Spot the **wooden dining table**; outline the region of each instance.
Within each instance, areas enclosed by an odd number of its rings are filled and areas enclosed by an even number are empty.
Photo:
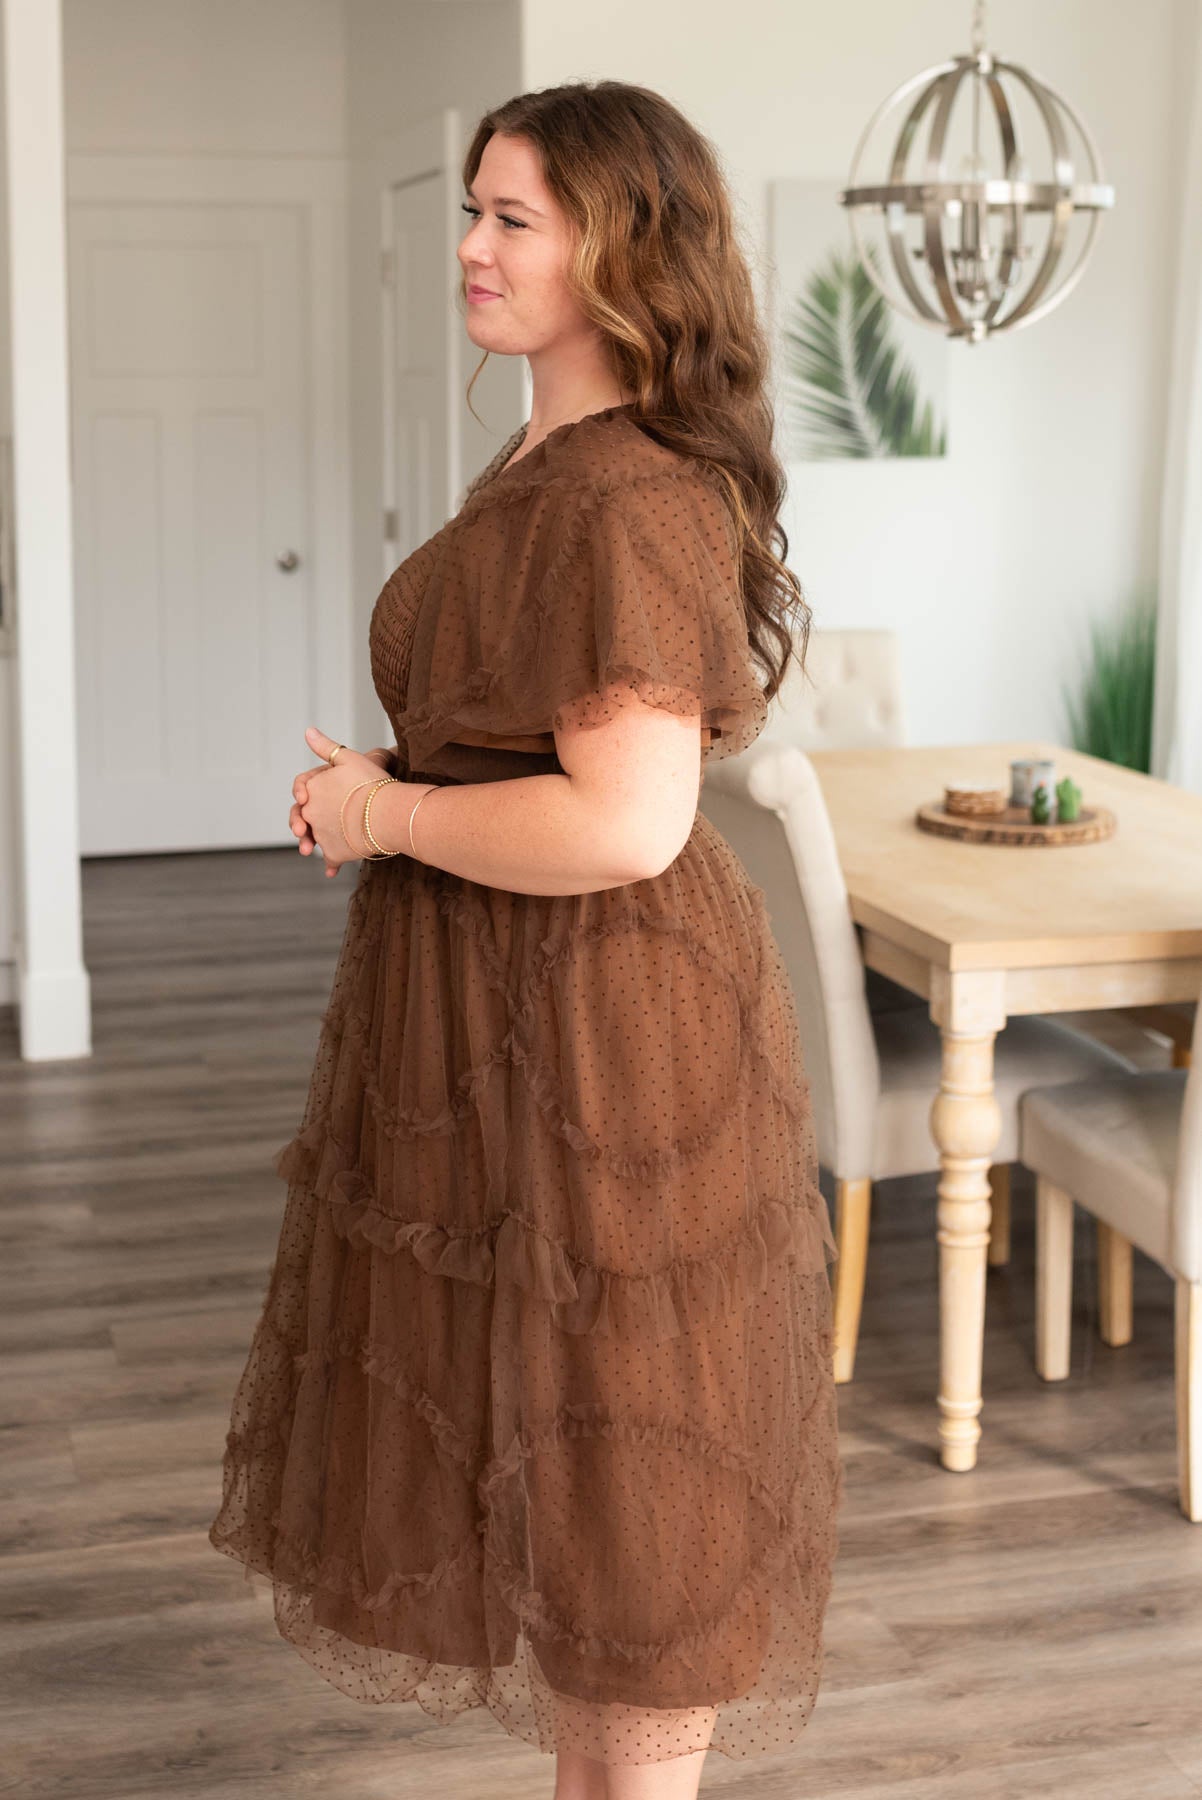
[[[1202,986],[1202,795],[1057,744],[1025,741],[965,745],[809,750],[828,807],[865,964],[926,999],[942,1038],[941,1076],[929,1119],[940,1162],[936,1226],[939,1255],[939,1380],[937,1418],[940,1461],[951,1471],[975,1467],[981,1430],[984,1315],[991,1214],[990,1166],[1001,1128],[993,1081],[994,1041],[1009,1017],[1197,1000]],[[920,805],[941,801],[945,785],[993,784],[1009,791],[1012,758],[1052,758],[1057,780],[1069,774],[1082,791],[1082,807],[1107,807],[1116,817],[1115,833],[1099,843],[1021,845],[965,842],[927,833],[914,822]]]

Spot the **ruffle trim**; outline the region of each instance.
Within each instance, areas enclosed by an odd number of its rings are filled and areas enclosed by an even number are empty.
[[[419,649],[423,634],[419,617],[405,703],[393,723],[407,743],[409,768],[425,768],[436,751],[466,727],[504,734],[546,731],[569,702],[581,703],[584,722],[597,726],[613,715],[602,691],[618,684],[632,689],[648,703],[682,715],[700,709],[702,722],[718,734],[709,756],[729,754],[755,740],[767,721],[767,700],[752,663],[743,604],[697,530],[694,547],[703,567],[696,591],[674,602],[705,622],[706,651],[685,662],[665,656],[656,625],[644,617],[628,622],[639,642],[621,643],[622,630],[603,652],[600,621],[594,625],[594,650],[590,660],[568,665],[548,658],[545,646],[566,604],[580,604],[563,594],[565,581],[577,577],[596,520],[613,501],[641,486],[684,483],[703,486],[724,505],[713,477],[690,458],[682,466],[616,473],[567,482],[532,471],[525,488],[543,493],[560,485],[569,488],[578,505],[556,525],[556,547],[536,589],[525,601],[494,666],[428,668]],[[651,570],[664,558],[664,546],[628,511],[620,521]],[[486,486],[460,519],[494,502],[495,482]],[[501,500],[513,498],[507,482]],[[606,619],[606,633],[614,631],[614,620]]]
[[[741,1449],[671,1420],[630,1420],[612,1417],[602,1406],[591,1404],[566,1404],[548,1429],[521,1433],[478,1484],[484,1507],[484,1541],[489,1573],[522,1629],[543,1641],[563,1641],[582,1656],[617,1656],[631,1663],[653,1661],[669,1655],[686,1659],[702,1650],[763,1592],[777,1605],[787,1564],[794,1561],[810,1607],[821,1601],[812,1571],[829,1566],[838,1543],[835,1515],[844,1490],[844,1472],[837,1448],[832,1449],[825,1477],[832,1500],[830,1513],[816,1517],[808,1506],[815,1481],[815,1465],[809,1458],[784,1496],[757,1479],[750,1457]],[[583,1620],[554,1608],[529,1582],[525,1572],[498,1552],[495,1541],[496,1491],[529,1458],[562,1438],[598,1437],[675,1446],[747,1473],[755,1500],[766,1507],[776,1523],[775,1533],[738,1583],[726,1604],[691,1632],[636,1643],[593,1631]],[[819,1384],[811,1409],[829,1403],[829,1386]]]
[[[477,1484],[482,1510],[475,1534],[424,1572],[392,1572],[382,1584],[370,1588],[359,1565],[339,1555],[323,1554],[295,1534],[281,1529],[278,1511],[271,1520],[275,1551],[269,1560],[253,1560],[253,1566],[273,1580],[350,1595],[357,1605],[371,1612],[386,1608],[403,1592],[422,1595],[474,1573],[487,1575],[525,1633],[543,1641],[563,1641],[585,1657],[617,1656],[629,1662],[648,1662],[670,1655],[686,1658],[700,1651],[762,1592],[779,1605],[783,1572],[791,1560],[798,1566],[797,1586],[809,1607],[820,1606],[824,1595],[814,1583],[814,1570],[829,1569],[838,1545],[837,1516],[846,1481],[837,1447],[830,1451],[826,1471],[830,1510],[816,1516],[809,1507],[816,1466],[809,1460],[784,1497],[756,1479],[745,1451],[671,1420],[618,1418],[596,1403],[564,1405],[548,1428],[517,1434],[506,1453],[487,1468]],[[756,1502],[766,1506],[775,1524],[773,1535],[736,1585],[727,1603],[693,1632],[641,1642],[621,1639],[592,1630],[586,1622],[555,1609],[529,1581],[526,1572],[498,1552],[496,1542],[500,1490],[530,1457],[563,1439],[605,1439],[677,1447],[748,1474]],[[220,1513],[207,1534],[213,1546],[249,1564],[252,1560],[222,1528]],[[813,1406],[825,1401],[829,1389],[820,1385]],[[232,1476],[237,1458],[227,1458]]]
[[[754,1499],[770,1514],[777,1529],[788,1524],[787,1497],[778,1485],[768,1483],[759,1472],[755,1456],[748,1448],[682,1422],[664,1417],[635,1417],[616,1415],[601,1402],[564,1403],[548,1426],[524,1428],[514,1435],[507,1450],[489,1464],[478,1481],[478,1495],[486,1512],[497,1492],[529,1461],[557,1447],[564,1440],[604,1438],[630,1445],[646,1445],[677,1450],[692,1458],[717,1465],[744,1476]]]
[[[474,1481],[487,1459],[481,1447],[458,1427],[427,1391],[409,1375],[400,1354],[366,1339],[352,1328],[341,1326],[328,1333],[325,1339],[297,1354],[293,1360],[298,1376],[306,1371],[324,1367],[341,1358],[352,1357],[364,1372],[387,1388],[425,1423],[436,1447]]]
[[[592,1264],[538,1229],[532,1221],[512,1211],[478,1229],[455,1230],[426,1220],[402,1220],[382,1207],[350,1151],[332,1135],[327,1119],[317,1118],[276,1154],[275,1167],[282,1179],[304,1181],[327,1204],[332,1228],[344,1240],[394,1254],[407,1250],[427,1272],[485,1287],[500,1285],[519,1288],[549,1305],[556,1327],[570,1334],[633,1335],[656,1339],[680,1335],[711,1316],[766,1290],[772,1264],[790,1257],[804,1275],[819,1273],[839,1256],[824,1198],[813,1189],[800,1204],[765,1198],[745,1226],[712,1256],[676,1260],[645,1275],[628,1275]]]
[[[587,728],[607,723],[614,713],[598,690],[614,686],[631,688],[645,703],[685,716],[700,710],[705,724],[735,717],[739,710],[733,702],[704,706],[699,694],[696,664],[659,664],[654,672],[643,663],[626,660],[608,660],[598,674],[583,669],[571,680],[552,673],[539,687],[524,691],[522,708],[512,707],[490,714],[484,728],[502,732],[535,729],[528,720],[546,721],[538,729],[561,723],[562,706],[573,700],[579,704],[578,723]],[[478,667],[459,684],[435,692],[427,702],[405,711],[397,722],[399,730],[410,739],[428,736],[447,742],[442,734],[449,726],[478,725],[482,720],[469,710],[487,702],[499,683],[513,679],[511,665],[501,668]]]
[[[630,1663],[652,1662],[670,1656],[686,1660],[703,1652],[714,1639],[729,1630],[732,1621],[753,1604],[762,1590],[777,1599],[785,1566],[793,1558],[804,1570],[813,1565],[807,1546],[785,1533],[774,1539],[736,1588],[729,1602],[691,1633],[634,1643],[588,1630],[582,1620],[554,1609],[539,1591],[529,1586],[521,1570],[497,1555],[490,1558],[490,1576],[524,1632],[544,1642],[564,1642],[578,1655],[595,1658],[618,1656]]]
[[[350,1596],[359,1608],[375,1612],[391,1606],[403,1592],[423,1597],[437,1587],[459,1582],[480,1571],[484,1554],[479,1537],[466,1540],[462,1546],[450,1552],[428,1571],[392,1573],[379,1587],[369,1587],[360,1565],[336,1554],[320,1554],[296,1534],[280,1529],[277,1522],[273,1530],[283,1566],[270,1571],[274,1578]]]
[[[452,1097],[434,1113],[397,1108],[381,1088],[371,1046],[371,1018],[347,998],[334,1003],[322,1016],[323,1033],[330,1039],[348,1037],[356,1043],[362,1092],[376,1126],[391,1140],[451,1134],[472,1114],[494,1069],[505,1064],[521,1074],[549,1129],[579,1157],[602,1163],[619,1178],[651,1182],[690,1168],[721,1138],[747,1097],[754,1076],[798,1131],[805,1126],[808,1092],[786,1083],[761,1041],[756,1010],[766,992],[758,980],[750,995],[743,991],[729,968],[678,917],[655,915],[634,901],[621,916],[542,940],[522,980],[513,984],[480,926],[478,911],[461,893],[440,884],[436,893],[441,911],[455,920],[480,955],[488,984],[504,999],[510,1023],[501,1041],[475,1064],[458,1075]],[[731,985],[738,1016],[739,1052],[737,1069],[721,1104],[694,1135],[638,1154],[612,1148],[592,1138],[569,1113],[559,1075],[532,1047],[537,1027],[536,1007],[556,966],[574,955],[581,945],[642,931],[669,934],[696,964]],[[766,933],[762,890],[753,889],[752,901]]]
[[[389,1139],[409,1139],[452,1134],[477,1109],[479,1097],[496,1067],[509,1061],[507,1040],[493,1048],[480,1061],[458,1075],[451,1100],[433,1112],[399,1108],[390,1101],[378,1082],[376,1060],[371,1051],[371,1031],[368,1016],[347,1002],[328,1009],[322,1016],[322,1029],[328,1038],[348,1038],[356,1044],[362,1096],[378,1129]]]
[[[516,464],[493,475],[491,462],[469,485],[460,509],[449,523],[460,526],[493,508],[505,508],[553,490],[578,497],[582,506],[625,492],[647,482],[702,481],[723,499],[725,491],[721,479],[701,459],[672,452],[675,462],[666,458],[641,467],[632,467],[629,461],[592,475],[581,466],[549,473],[543,458],[535,454],[550,441],[546,437],[523,459],[521,471]],[[517,448],[516,433],[492,461],[500,462]],[[640,448],[649,440],[637,427]]]
[[[723,1104],[695,1134],[636,1155],[598,1143],[568,1114],[557,1071],[521,1043],[512,1027],[498,1046],[457,1078],[452,1099],[434,1113],[394,1107],[376,1079],[369,1020],[348,1004],[323,1016],[323,1025],[330,1037],[348,1037],[356,1043],[363,1097],[375,1125],[390,1140],[453,1134],[478,1107],[480,1095],[497,1067],[506,1064],[519,1072],[551,1132],[580,1158],[604,1164],[615,1176],[632,1181],[658,1181],[677,1172],[685,1172],[719,1141],[746,1097],[754,1064],[750,1054],[743,1054]],[[796,1125],[800,1116],[766,1055],[760,1060],[769,1073],[764,1085]],[[749,1044],[747,1031],[743,1031],[742,1046]]]
[[[606,690],[626,688],[644,703],[684,718],[699,711],[701,723],[715,735],[707,750],[711,761],[737,731],[743,744],[755,741],[767,720],[767,701],[758,685],[730,682],[723,697],[710,700],[700,693],[697,665],[658,663],[653,671],[645,661],[606,659],[601,668],[550,673],[541,683],[530,683],[523,689],[521,705],[505,702],[503,692],[519,662],[516,654],[505,667],[476,667],[463,681],[435,690],[427,701],[402,711],[393,722],[397,735],[408,743],[410,769],[425,768],[434,754],[465,727],[503,734],[519,735],[563,728],[565,707],[573,707],[573,725],[592,730],[610,722],[616,711]]]
[[[494,921],[482,894],[491,891],[431,864],[426,864],[406,856],[382,862],[366,859],[361,866],[361,884],[354,892],[371,895],[378,882],[386,891],[380,892],[374,918],[369,922],[364,918],[361,929],[373,946],[396,921],[396,884],[426,888],[440,912],[470,943],[492,990],[504,995],[511,988],[511,962],[498,953]],[[359,963],[357,939],[354,960]]]
[[[440,868],[405,858],[384,862],[364,861],[360,881],[348,902],[347,941],[356,967],[363,951],[378,944],[395,917],[394,883],[426,887],[443,916],[459,929],[481,961],[490,986],[499,994],[511,996],[523,1010],[539,995],[553,969],[584,945],[640,932],[672,935],[698,965],[730,982],[739,994],[739,1005],[745,1016],[753,1013],[763,967],[758,967],[751,991],[742,991],[735,972],[682,917],[665,910],[663,887],[651,894],[654,882],[626,884],[613,892],[614,913],[587,926],[574,923],[543,938],[531,954],[525,972],[514,982],[512,959],[498,954],[493,916],[477,885]],[[765,891],[740,870],[746,912],[768,930]],[[704,813],[698,813],[694,829],[726,844]],[[376,882],[390,883],[388,894],[378,896],[373,918],[368,918]]]
[[[232,1429],[226,1434],[225,1447],[235,1464],[257,1455],[288,1454],[296,1385],[305,1372],[324,1370],[341,1359],[352,1359],[363,1372],[387,1388],[427,1425],[433,1445],[475,1486],[483,1510],[495,1503],[493,1497],[527,1462],[557,1447],[562,1440],[605,1438],[627,1444],[673,1449],[698,1461],[712,1463],[746,1477],[750,1494],[780,1529],[788,1520],[788,1502],[782,1487],[765,1479],[752,1450],[677,1419],[619,1416],[600,1402],[564,1403],[548,1425],[517,1431],[504,1454],[490,1459],[487,1447],[467,1435],[408,1372],[401,1354],[366,1337],[352,1327],[340,1326],[306,1349],[293,1355],[293,1395],[282,1409],[243,1431]],[[818,1345],[818,1354],[829,1363],[832,1333],[828,1326]]]

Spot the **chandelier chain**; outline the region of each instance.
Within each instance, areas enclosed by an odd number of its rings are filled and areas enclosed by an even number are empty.
[[[985,0],[974,0],[971,48],[974,56],[979,54],[985,49]]]

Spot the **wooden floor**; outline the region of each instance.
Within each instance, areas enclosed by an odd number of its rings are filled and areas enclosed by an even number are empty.
[[[360,1706],[326,1684],[274,1631],[269,1593],[208,1544],[231,1397],[266,1283],[284,1192],[269,1159],[297,1126],[354,872],[329,883],[309,860],[285,850],[89,861],[85,866],[85,946],[96,1008],[93,1057],[36,1066],[19,1061],[12,1015],[0,1012],[0,1181],[3,1240],[0,1382],[4,1431],[0,1794],[63,1799],[380,1800],[437,1793],[444,1800],[550,1800],[553,1760],[508,1737],[487,1711],[439,1727],[417,1706]],[[847,1487],[821,1697],[803,1741],[789,1756],[741,1763],[710,1755],[702,1792],[766,1800],[1179,1800],[1202,1795],[1202,1531],[1179,1514],[1175,1496],[1171,1283],[1137,1256],[1135,1342],[1113,1351],[1096,1338],[1092,1227],[1079,1212],[1072,1378],[1050,1388],[1032,1367],[1032,1195],[1016,1173],[1012,1265],[989,1271],[983,1453],[972,1474],[947,1474],[935,1458],[936,1278],[932,1183],[893,1184],[878,1190],[856,1381],[839,1390]]]

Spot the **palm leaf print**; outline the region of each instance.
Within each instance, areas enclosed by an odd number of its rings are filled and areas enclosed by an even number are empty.
[[[893,333],[892,311],[855,256],[834,249],[809,278],[794,304],[793,324],[784,331],[786,397],[812,453],[823,458],[925,456],[946,453],[946,425],[936,423],[929,399],[919,412],[918,380]]]

